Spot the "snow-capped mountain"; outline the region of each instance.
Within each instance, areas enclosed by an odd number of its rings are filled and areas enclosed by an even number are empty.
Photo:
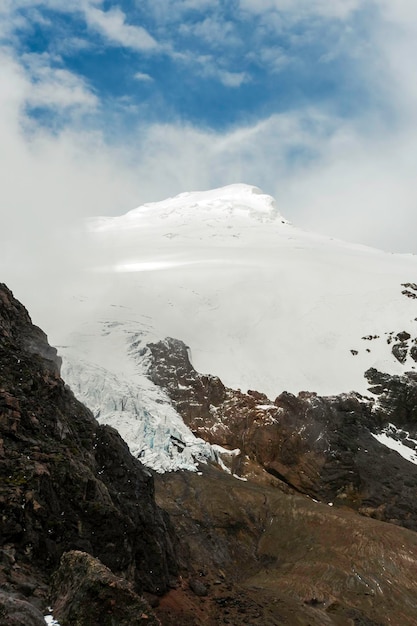
[[[215,454],[200,440],[196,440],[175,412],[164,392],[147,380],[147,343],[172,336],[189,346],[192,363],[198,371],[220,377],[227,387],[259,390],[272,399],[285,390],[295,393],[305,389],[326,395],[353,390],[368,394],[368,384],[363,372],[371,367],[396,375],[416,367],[412,338],[417,336],[417,285],[417,256],[397,255],[304,232],[287,222],[278,212],[273,199],[250,185],[234,185],[206,192],[185,193],[165,201],[145,205],[119,217],[94,219],[88,224],[93,265],[88,270],[90,286],[69,305],[73,314],[67,327],[51,338],[64,357],[64,377],[99,418],[116,426],[132,447],[149,465],[162,469],[193,465],[193,458]]]

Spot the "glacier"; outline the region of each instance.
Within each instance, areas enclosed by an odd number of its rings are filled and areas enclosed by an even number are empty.
[[[139,321],[97,321],[86,323],[83,330],[71,336],[72,345],[61,346],[60,351],[63,357],[62,376],[70,385],[77,398],[89,407],[98,421],[115,427],[129,446],[131,453],[138,458],[148,467],[158,472],[173,471],[179,469],[196,470],[199,462],[218,461],[220,456],[215,449],[201,439],[194,436],[172,405],[164,391],[149,380],[146,374],[146,344],[152,337]]]

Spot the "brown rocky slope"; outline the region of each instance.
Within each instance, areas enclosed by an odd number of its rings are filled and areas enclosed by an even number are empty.
[[[208,466],[200,475],[186,472],[162,475],[157,478],[157,501],[169,511],[179,538],[178,550],[189,579],[163,597],[156,611],[164,626],[217,626],[221,624],[240,626],[411,626],[417,625],[417,535],[412,531],[362,516],[346,508],[330,507],[296,493],[285,493],[276,486],[242,481]]]

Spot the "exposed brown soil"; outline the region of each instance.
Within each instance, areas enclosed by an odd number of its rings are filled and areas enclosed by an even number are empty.
[[[416,626],[417,619],[417,535],[411,531],[361,516],[346,508],[341,509],[318,503],[302,495],[284,493],[275,487],[241,481],[213,468],[204,468],[201,475],[184,472],[160,476],[156,480],[157,502],[169,512],[179,538],[179,550],[184,570],[189,579],[165,596],[156,611],[164,625],[216,626],[220,624],[271,626],[286,624],[290,626],[356,625],[371,626]],[[199,579],[207,589],[207,596],[199,597],[190,589],[189,581],[193,577]]]

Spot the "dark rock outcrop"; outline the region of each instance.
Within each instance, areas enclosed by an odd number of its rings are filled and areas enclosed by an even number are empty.
[[[174,400],[177,409],[187,424],[195,419],[205,420],[210,419],[216,407],[222,406],[227,399],[227,390],[218,377],[207,375],[196,374],[189,358],[189,349],[182,341],[171,338],[167,338],[162,342],[147,344],[152,356],[149,365],[149,376],[154,383],[169,390],[170,397]]]
[[[400,341],[402,342],[397,343],[392,346],[392,353],[399,362],[403,364],[406,361],[408,352],[408,346],[406,342],[404,341]]]
[[[374,411],[378,426],[383,427],[389,422],[395,423],[397,427],[405,428],[413,437],[417,436],[417,372],[408,372],[402,376],[392,376],[378,371],[374,369],[370,369],[365,374],[374,392],[378,397],[378,401],[375,406]]]
[[[405,288],[401,293],[407,297],[411,298],[412,299],[417,299],[417,285],[414,283],[405,283],[401,285]]]
[[[26,309],[14,299],[7,287],[0,285],[0,582],[5,590],[22,594],[24,586],[29,600],[41,605],[49,575],[58,565],[61,555],[68,550],[81,550],[98,558],[115,573],[133,582],[136,592],[164,593],[176,570],[172,531],[166,515],[155,505],[153,477],[139,461],[131,456],[127,446],[115,430],[98,424],[88,409],[78,402],[59,376],[59,360],[54,349],[48,345],[44,333],[32,324]]]

